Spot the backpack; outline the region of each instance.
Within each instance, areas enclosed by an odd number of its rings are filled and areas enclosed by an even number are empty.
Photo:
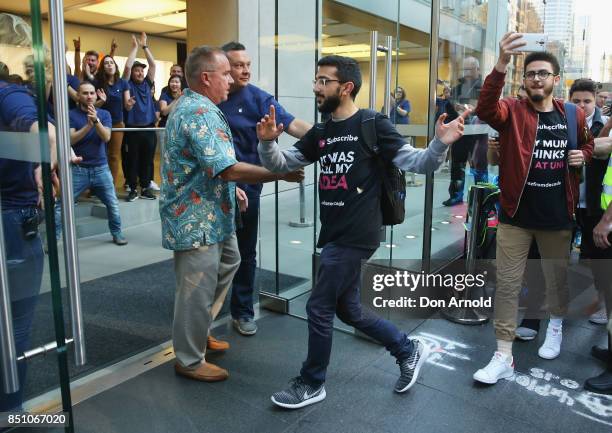
[[[564,104],[565,110],[565,114],[567,123],[568,131],[568,145],[567,143],[568,150],[576,150],[578,146],[577,131],[577,114],[576,105],[572,103],[566,102]]]
[[[379,154],[378,142],[375,120],[377,112],[369,109],[360,109],[359,112],[361,123],[361,135],[365,143],[364,150],[370,155],[374,157],[383,174],[381,192],[381,201],[382,225],[394,225],[402,223],[405,217],[405,209],[406,187],[405,172],[396,167],[392,162],[386,163]],[[315,124],[315,138],[317,143],[324,138],[326,125],[330,120]]]

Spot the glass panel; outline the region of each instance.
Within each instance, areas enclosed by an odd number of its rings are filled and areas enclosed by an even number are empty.
[[[64,410],[70,410],[67,363],[67,352],[47,349],[49,356],[32,356],[37,352],[44,353],[42,346],[64,340],[64,319],[62,299],[67,300],[67,293],[60,290],[60,269],[57,246],[54,236],[48,236],[43,250],[44,235],[54,229],[54,196],[57,191],[52,180],[51,166],[55,167],[56,153],[55,127],[47,121],[47,110],[52,81],[52,65],[49,44],[42,44],[42,29],[39,1],[32,1],[32,10],[25,6],[21,17],[0,11],[0,24],[2,31],[0,38],[0,134],[0,197],[3,231],[0,246],[4,260],[0,265],[7,276],[10,317],[1,317],[12,324],[18,369],[19,391],[12,393],[0,392],[0,412],[20,410],[49,412],[49,398],[59,399],[59,393],[40,396],[45,392],[60,386],[59,363],[64,394]],[[1,362],[11,363],[9,354],[3,346]]]
[[[398,50],[396,57],[396,88],[403,90],[405,102],[395,104],[402,111],[410,110],[409,116],[404,117],[398,112],[392,119],[396,120],[396,128],[415,148],[423,148],[427,146],[427,127],[429,100],[430,34],[431,6],[417,2],[400,2]],[[409,263],[412,271],[420,271],[420,262],[422,257],[425,196],[425,176],[421,174],[407,173],[406,217],[403,223],[392,227],[393,242],[392,242],[393,266],[406,267]]]
[[[451,120],[467,109],[476,107],[484,76],[492,69],[499,34],[504,34],[503,29],[497,30],[497,23],[504,22],[498,14],[507,14],[507,10],[496,1],[488,2],[475,0],[458,2],[442,1],[440,5],[440,23],[436,118],[445,111]],[[439,170],[435,177],[433,211],[432,259],[448,260],[463,253],[465,234],[463,225],[466,216],[469,187],[475,183],[488,182],[497,174],[496,167],[489,167],[487,161],[488,135],[492,130],[472,114],[467,120],[464,137],[452,145],[447,163]]]

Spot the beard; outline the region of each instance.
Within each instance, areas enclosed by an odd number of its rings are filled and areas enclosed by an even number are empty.
[[[340,99],[339,94],[335,94],[324,98],[322,102],[318,107],[318,111],[322,113],[331,113],[337,109],[341,102]]]
[[[543,94],[534,94],[532,90],[528,87],[525,89],[528,96],[531,101],[537,103],[542,101],[553,93],[553,86],[551,83],[550,85],[546,85],[542,86]]]

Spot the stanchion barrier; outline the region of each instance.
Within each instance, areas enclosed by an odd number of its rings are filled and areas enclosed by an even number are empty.
[[[489,187],[480,185],[474,185],[470,188],[469,195],[470,211],[466,225],[466,230],[468,231],[467,242],[467,247],[465,272],[469,275],[474,273],[476,262],[479,239],[479,234],[483,231],[481,225],[483,224],[481,216],[482,208]],[[442,316],[448,320],[457,323],[467,325],[477,325],[485,323],[489,320],[488,316],[474,308],[470,307],[449,307],[441,310]],[[471,291],[466,287],[462,292],[455,292],[455,296],[463,300],[471,299]],[[487,224],[487,219],[484,217],[484,224]]]

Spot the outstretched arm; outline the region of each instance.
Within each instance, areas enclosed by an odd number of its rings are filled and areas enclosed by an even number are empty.
[[[136,57],[137,52],[138,48],[138,42],[135,36],[132,34],[132,45],[125,64],[123,73],[122,78],[128,80],[129,80],[131,73],[131,69]]]
[[[146,56],[147,61],[148,65],[147,77],[152,83],[154,80],[156,69],[155,61],[152,52],[147,44],[147,36],[145,32],[142,32],[140,36],[140,40],[139,42]]]

